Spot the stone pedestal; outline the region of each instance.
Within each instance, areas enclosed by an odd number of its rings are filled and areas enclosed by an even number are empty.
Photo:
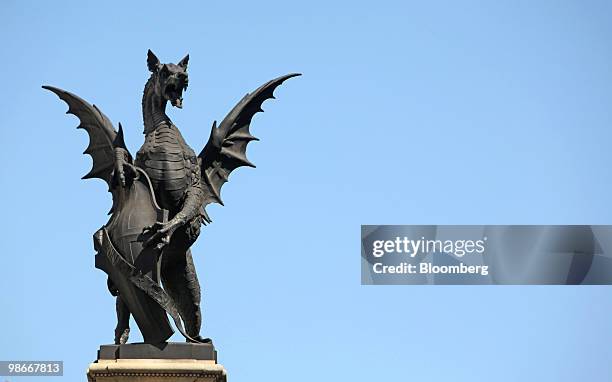
[[[140,344],[112,345],[102,345],[98,353],[98,359],[90,365],[87,371],[88,382],[201,382],[226,382],[226,372],[222,365],[216,364],[216,352],[211,344],[168,343],[160,345]]]

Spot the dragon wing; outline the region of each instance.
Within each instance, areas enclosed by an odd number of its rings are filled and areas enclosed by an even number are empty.
[[[223,205],[220,194],[222,186],[226,183],[231,172],[237,168],[243,166],[256,167],[246,158],[246,150],[248,143],[258,139],[250,134],[249,128],[253,116],[258,112],[263,112],[261,106],[265,100],[272,98],[274,90],[287,79],[301,75],[297,73],[292,73],[269,81],[251,93],[246,94],[221,122],[218,127],[214,121],[209,141],[199,155],[201,170],[201,176],[206,193],[202,208],[205,219],[210,222],[209,218],[204,209],[207,205],[214,202]]]
[[[69,92],[50,86],[42,86],[42,88],[51,91],[68,104],[69,110],[65,113],[71,113],[79,118],[81,124],[76,128],[81,128],[86,130],[90,139],[89,145],[83,153],[91,155],[93,162],[93,166],[90,172],[83,176],[83,179],[99,178],[107,182],[110,190],[112,179],[112,174],[114,167],[114,147],[125,147],[121,125],[119,123],[119,133],[114,129],[110,120],[94,105],[92,105],[79,97]]]

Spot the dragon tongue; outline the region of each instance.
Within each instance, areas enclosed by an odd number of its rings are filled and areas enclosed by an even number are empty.
[[[178,108],[182,108],[182,99],[183,98],[179,97],[172,100],[172,105]]]

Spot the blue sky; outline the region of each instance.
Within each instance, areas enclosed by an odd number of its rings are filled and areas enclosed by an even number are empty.
[[[360,224],[612,224],[612,152],[608,149],[612,138],[612,4],[602,1],[386,1],[314,1],[295,3],[276,1],[244,2],[57,2],[5,1],[0,5],[2,50],[0,194],[4,202],[0,230],[0,359],[64,359],[66,380],[81,380],[99,345],[113,341],[114,302],[106,290],[104,273],[94,268],[91,235],[105,222],[111,199],[103,182],[79,180],[90,169],[90,159],[80,154],[88,144],[85,131],[76,130],[77,118],[64,114],[66,106],[39,86],[49,84],[71,91],[97,105],[115,122],[123,123],[128,147],[134,154],[143,141],[140,102],[147,75],[146,52],[150,47],[162,61],[177,61],[189,52],[190,85],[182,110],[170,110],[170,116],[197,153],[204,146],[213,119],[221,119],[241,96],[277,75],[298,71],[305,75],[284,84],[253,121],[252,132],[262,140],[250,146],[249,157],[259,168],[238,170],[223,189],[225,205],[208,208],[214,223],[205,228],[193,251],[203,289],[204,335],[213,337],[232,381],[386,380],[391,381],[607,381],[612,371],[612,300],[610,287],[528,287],[360,286]]]

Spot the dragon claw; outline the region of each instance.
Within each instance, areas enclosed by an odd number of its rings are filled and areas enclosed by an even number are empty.
[[[177,222],[171,221],[166,223],[158,222],[154,223],[153,225],[147,226],[143,229],[143,233],[146,234],[151,233],[151,236],[146,239],[143,244],[146,248],[147,247],[154,245],[157,250],[160,250],[169,243],[172,235],[178,226]]]

